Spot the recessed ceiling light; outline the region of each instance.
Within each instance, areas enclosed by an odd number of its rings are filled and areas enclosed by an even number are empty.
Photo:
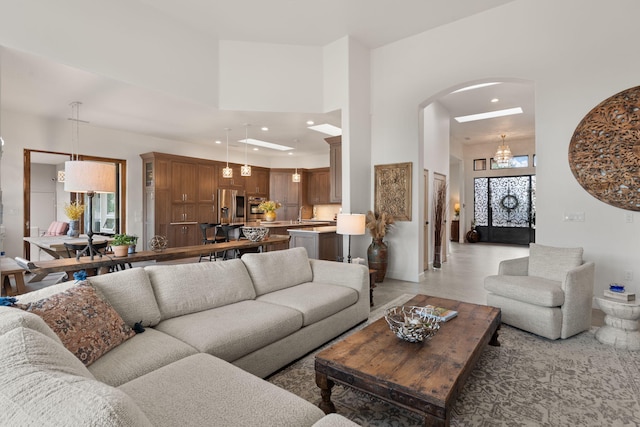
[[[264,141],[251,138],[244,139],[237,141],[239,142],[261,147],[268,148],[276,150],[285,151],[292,150],[293,147],[286,146],[269,142]]]
[[[286,154],[290,155],[294,155],[293,154],[292,152],[290,152]]]
[[[313,125],[314,125],[314,121],[313,120],[309,120],[305,123],[310,126]]]
[[[501,84],[501,82],[489,82],[487,83],[483,83],[469,86],[465,87],[462,88],[452,92],[450,93],[457,93],[469,90],[472,90],[484,87],[486,87],[494,85]]]
[[[269,128],[265,126],[260,129],[263,131],[268,131],[269,129]]]
[[[455,117],[455,120],[460,123],[499,117],[524,113],[521,107],[517,107],[515,108],[506,109],[488,112],[470,115],[464,116]]]
[[[253,150],[254,151],[259,151],[259,148],[258,147],[254,147]]]
[[[312,130],[313,130],[333,136],[337,136],[342,134],[342,132],[341,128],[328,124],[324,123],[326,124],[321,124],[313,126],[309,126],[308,128]]]
[[[221,141],[219,140],[215,140],[215,144],[221,144]]]
[[[495,103],[499,102],[499,99],[498,98],[494,98],[489,102],[494,103]]]

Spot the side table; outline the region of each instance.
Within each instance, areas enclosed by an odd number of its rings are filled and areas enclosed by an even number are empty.
[[[640,319],[640,302],[636,301],[632,301],[626,302],[604,297],[595,297],[596,302],[605,314],[604,321],[605,325],[599,328],[595,335],[596,339],[601,343],[611,345],[618,349],[636,350],[640,350],[640,325],[638,320]]]

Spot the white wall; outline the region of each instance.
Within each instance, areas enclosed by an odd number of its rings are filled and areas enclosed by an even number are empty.
[[[538,190],[537,239],[539,243],[562,246],[582,246],[585,250],[585,258],[596,262],[596,295],[610,282],[621,281],[622,270],[633,270],[634,280],[628,283],[630,290],[639,290],[640,268],[637,263],[638,241],[640,217],[634,213],[634,223],[624,223],[624,211],[599,202],[583,190],[574,179],[569,169],[567,151],[573,131],[583,116],[602,100],[624,89],[638,85],[640,56],[629,54],[628,44],[619,41],[634,39],[637,18],[640,14],[640,3],[632,0],[615,0],[607,2],[576,0],[520,0],[375,50],[372,54],[373,163],[410,161],[416,158],[420,141],[415,111],[420,103],[446,89],[467,81],[506,77],[532,80],[536,86],[536,153],[538,158],[537,179]],[[410,232],[388,237],[414,249],[419,246],[419,224],[413,221]],[[586,221],[581,223],[562,222],[564,211],[585,211]],[[405,268],[417,270],[419,254],[416,249],[405,263]]]

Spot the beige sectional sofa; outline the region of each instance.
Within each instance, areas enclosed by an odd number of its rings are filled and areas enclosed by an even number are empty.
[[[286,426],[346,426],[355,424],[337,415],[326,416],[314,405],[261,379],[366,319],[369,313],[369,291],[368,270],[364,266],[309,259],[303,248],[259,254],[246,254],[240,259],[221,262],[150,266],[89,278],[88,282],[112,307],[126,324],[127,333],[136,324],[144,326],[144,331],[126,339],[87,366],[63,345],[59,337],[40,316],[15,307],[0,307],[0,425],[193,426],[250,426],[263,425]],[[17,301],[23,307],[42,307],[42,299],[58,297],[85,285],[68,282],[20,296]]]

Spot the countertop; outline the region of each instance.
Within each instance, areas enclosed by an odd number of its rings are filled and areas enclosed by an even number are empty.
[[[322,226],[318,227],[312,227],[296,229],[286,230],[290,232],[303,233],[314,233],[318,234],[325,233],[335,233],[337,228],[336,226]]]

